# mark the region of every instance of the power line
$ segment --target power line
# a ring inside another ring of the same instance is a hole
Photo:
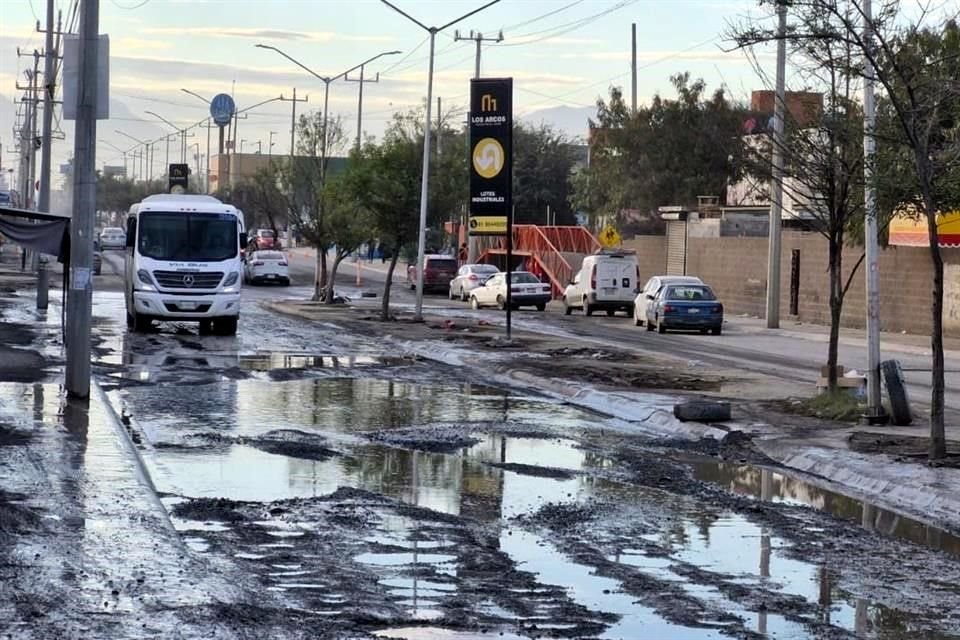
[[[111,0],[112,4],[117,7],[124,10],[135,10],[140,8],[144,6],[150,2],[150,0],[143,0],[137,4],[133,6],[126,6],[122,5],[115,0]]]
[[[598,20],[603,17],[637,2],[639,0],[621,0],[621,1],[605,10],[577,20],[553,27],[512,37],[513,42],[504,44],[494,45],[500,47],[505,47],[524,46],[548,40],[571,32],[579,29]],[[540,34],[548,34],[531,40],[522,40],[526,38]]]

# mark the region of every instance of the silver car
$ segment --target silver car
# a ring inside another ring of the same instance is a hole
[[[481,264],[466,264],[460,267],[455,278],[450,281],[449,288],[449,299],[454,300],[456,297],[462,301],[468,301],[470,298],[470,292],[482,284],[489,278],[500,271],[495,265]]]
[[[124,230],[118,227],[106,227],[100,234],[100,247],[102,250],[109,249],[123,249],[126,245],[126,234]]]

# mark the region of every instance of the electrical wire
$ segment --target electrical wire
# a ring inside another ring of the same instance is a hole
[[[532,32],[515,36],[520,42],[501,43],[491,46],[502,47],[508,47],[525,46],[558,37],[577,30],[604,17],[639,1],[640,0],[621,0],[621,1],[605,10],[583,18],[550,28]],[[547,34],[530,40],[522,40],[532,36],[536,36],[541,34]]]
[[[112,4],[117,7],[124,10],[135,10],[140,8],[144,6],[150,2],[150,0],[142,0],[137,4],[133,6],[124,6],[119,3],[115,0],[111,0]]]

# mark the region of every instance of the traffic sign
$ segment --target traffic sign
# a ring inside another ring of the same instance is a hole
[[[598,240],[603,247],[608,248],[621,245],[622,241],[621,236],[613,226],[608,224],[603,229],[598,236]]]
[[[216,95],[210,102],[210,114],[216,124],[222,127],[230,123],[236,109],[235,103],[232,97],[228,94],[221,93]]]
[[[189,176],[190,172],[189,165],[185,164],[170,164],[168,170],[168,184],[170,193],[185,193],[189,185]]]

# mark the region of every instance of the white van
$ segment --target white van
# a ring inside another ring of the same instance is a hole
[[[237,332],[243,271],[242,254],[246,244],[246,231],[241,211],[210,196],[199,195],[160,194],[147,197],[130,208],[127,220],[125,269],[125,300],[128,326],[135,331],[145,330],[155,321],[198,321],[202,332],[214,332],[224,335],[233,335]]]
[[[565,289],[563,297],[564,312],[568,315],[575,309],[582,309],[588,317],[596,310],[605,310],[608,316],[612,316],[619,310],[632,314],[635,297],[637,293],[639,270],[636,254],[632,251],[612,250],[603,250],[595,254],[584,257],[581,268],[572,281]]]

